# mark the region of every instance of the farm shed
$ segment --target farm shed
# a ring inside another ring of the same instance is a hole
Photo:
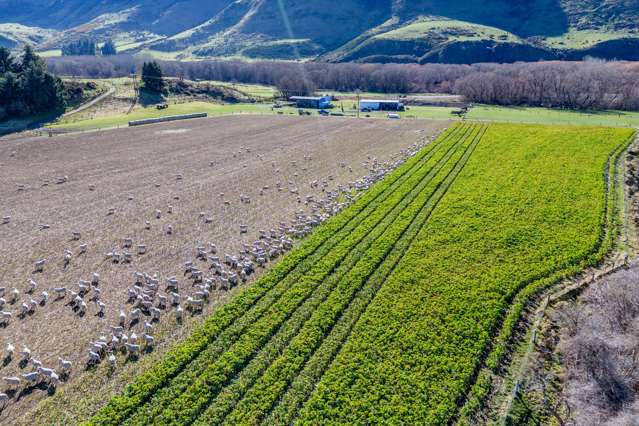
[[[404,111],[404,104],[397,100],[360,100],[360,110],[365,112],[368,111]]]
[[[331,97],[327,96],[317,97],[297,96],[293,96],[289,99],[297,104],[295,105],[299,108],[309,108],[322,109],[331,107]]]

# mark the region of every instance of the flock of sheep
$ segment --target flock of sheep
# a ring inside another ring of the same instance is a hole
[[[193,257],[177,268],[175,275],[162,277],[158,272],[138,271],[130,278],[130,285],[122,297],[126,302],[125,309],[112,308],[101,297],[106,287],[96,271],[73,286],[44,287],[38,283],[38,274],[43,273],[50,264],[49,259],[40,259],[35,262],[32,275],[21,288],[0,288],[0,327],[10,327],[12,322],[24,320],[36,311],[53,305],[63,306],[79,316],[94,315],[104,320],[104,330],[88,345],[85,369],[106,361],[111,369],[117,367],[118,359],[135,360],[154,349],[157,341],[153,331],[157,323],[169,318],[179,325],[187,312],[192,315],[200,313],[216,292],[224,292],[247,281],[257,271],[292,248],[294,239],[301,238],[356,199],[358,195],[418,152],[430,139],[425,137],[384,163],[371,156],[362,164],[369,172],[364,177],[330,189],[333,176],[307,183],[308,188],[321,195],[301,194],[302,189],[291,180],[276,183],[272,189],[269,185],[259,185],[255,193],[267,198],[269,191],[287,192],[299,208],[289,222],[281,222],[269,230],[257,230],[258,239],[250,243],[244,243],[238,253],[223,253],[214,242],[192,248]],[[13,342],[8,342],[4,351],[3,368],[16,361],[23,374],[2,377],[5,388],[0,395],[0,404],[5,404],[36,388],[52,391],[77,368],[71,361],[59,358],[57,365],[44,365],[26,345],[17,353]],[[135,263],[136,257],[147,255],[148,246],[125,236],[119,246],[104,254],[105,262],[115,265]],[[65,269],[72,262],[78,262],[91,247],[82,241],[82,232],[69,229],[70,240],[80,243],[76,253],[66,249],[56,256]],[[158,207],[144,222],[144,229],[151,230],[154,221],[173,214],[175,207],[170,204],[164,212]],[[214,219],[204,211],[195,220],[210,224]],[[253,200],[246,194],[235,194],[241,204],[250,204]],[[172,235],[177,229],[171,224],[165,224],[161,231],[166,235]],[[249,225],[242,223],[235,232],[241,235],[249,233]],[[66,176],[55,179],[55,184],[62,185],[70,179]],[[111,207],[104,213],[108,216],[117,215],[117,209]],[[274,163],[271,170],[276,178],[282,175]],[[218,195],[227,206],[231,202],[223,192]],[[306,170],[306,166],[293,161],[289,166]],[[176,182],[186,179],[182,173],[175,173]],[[1,224],[11,224],[11,217],[4,216]],[[305,155],[302,163],[314,161],[310,155]],[[353,170],[344,162],[340,162],[339,168]],[[43,222],[39,229],[45,231],[51,227]],[[249,148],[241,148],[238,154],[251,152]],[[95,185],[91,184],[87,190],[96,191]],[[24,185],[19,185],[17,191],[25,191]],[[179,203],[179,196],[173,202]]]

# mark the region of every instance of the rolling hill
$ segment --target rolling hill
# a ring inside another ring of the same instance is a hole
[[[547,59],[580,59],[586,56],[639,60],[639,0],[488,0],[480,2],[457,0],[304,0],[121,0],[107,1],[63,0],[0,0],[0,43],[12,47],[24,42],[36,43],[40,50],[56,50],[64,41],[88,35],[100,39],[110,36],[115,38],[120,51],[149,53],[164,58],[230,57],[284,59],[316,59],[328,61],[387,62],[436,62],[467,63],[488,61],[505,62]]]

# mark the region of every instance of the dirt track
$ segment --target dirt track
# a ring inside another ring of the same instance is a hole
[[[180,275],[183,262],[195,258],[195,247],[214,242],[221,253],[237,253],[242,243],[257,240],[258,230],[273,228],[281,221],[290,221],[294,211],[304,207],[287,188],[298,187],[301,195],[322,193],[310,188],[309,181],[327,179],[330,190],[364,175],[367,171],[363,164],[370,155],[384,161],[414,143],[441,130],[447,124],[422,121],[404,121],[235,116],[92,133],[0,141],[0,218],[11,215],[11,222],[0,226],[0,287],[20,289],[17,303],[2,308],[15,314],[7,327],[0,330],[1,350],[10,342],[20,351],[25,344],[46,367],[57,367],[57,356],[72,360],[76,366],[69,382],[75,382],[87,357],[88,344],[116,324],[120,308],[129,312],[126,289],[132,285],[133,271],[158,272],[163,285],[167,276]],[[96,317],[97,307],[87,300],[87,315],[79,318],[64,301],[56,301],[51,288],[65,286],[76,291],[79,279],[90,280],[92,272],[100,273],[101,300],[108,306],[104,318]],[[179,327],[170,313],[163,314],[157,337],[160,341],[155,356],[159,356],[170,342],[187,332],[196,318]],[[133,249],[142,242],[148,246],[148,254],[134,255],[132,264],[113,264],[105,259],[105,253],[121,248],[124,237],[133,239]],[[4,423],[45,396],[45,392],[37,390],[12,401],[0,418]],[[24,300],[39,299],[41,291],[49,291],[50,301],[22,319],[16,317]],[[30,372],[31,367],[20,370],[15,359],[0,370],[0,377]],[[126,380],[121,377],[110,389],[103,388],[102,400],[119,388]],[[39,286],[32,296],[24,294],[31,276]],[[35,260],[48,259],[43,273],[33,273]],[[73,253],[69,267],[62,267],[65,248]],[[240,204],[240,193],[251,197],[251,204]],[[214,219],[207,225],[200,217],[200,211]],[[248,234],[239,234],[240,223],[249,225]],[[88,244],[87,253],[78,256],[79,245]],[[72,231],[82,232],[80,241],[71,240]],[[215,294],[216,305],[226,299],[226,294]],[[172,236],[163,232],[170,223],[175,228]],[[68,182],[56,185],[56,177],[67,176]],[[127,376],[138,371],[135,366],[128,366]],[[258,193],[265,184],[270,187],[262,196]],[[285,188],[280,193],[275,189],[277,181]],[[145,230],[144,221],[151,221],[151,230]],[[159,220],[153,215],[156,210],[163,212]],[[72,393],[73,383],[62,384]],[[168,205],[173,205],[173,214],[166,213]],[[40,230],[40,224],[48,224],[50,229]],[[341,161],[353,168],[339,167]],[[107,215],[108,209],[115,209],[115,214]]]

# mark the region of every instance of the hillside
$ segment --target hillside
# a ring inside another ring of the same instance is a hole
[[[546,59],[579,59],[589,55],[606,58],[639,59],[639,0],[490,0],[479,2],[456,0],[370,0],[365,2],[354,0],[281,0],[117,0],[108,2],[72,0],[0,0],[0,23],[21,25],[0,25],[0,44],[11,46],[26,41],[37,44],[41,50],[56,50],[64,41],[87,35],[98,38],[114,36],[121,51],[149,53],[164,58],[232,57],[290,59],[318,59],[330,61],[387,62],[441,62],[464,63],[487,61],[505,62]]]

